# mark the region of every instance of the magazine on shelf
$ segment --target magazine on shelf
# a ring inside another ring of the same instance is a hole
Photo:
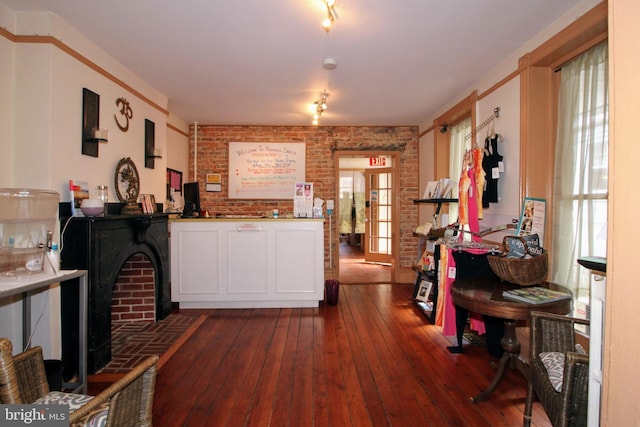
[[[88,183],[84,181],[70,180],[69,181],[70,198],[71,206],[71,212],[72,216],[85,216],[80,209],[81,204],[83,199],[89,199],[89,192]]]
[[[516,236],[528,236],[534,234],[538,234],[540,243],[544,241],[544,234],[546,218],[546,200],[544,199],[525,197],[516,231]]]
[[[526,287],[510,290],[503,291],[503,297],[509,299],[532,304],[539,304],[553,302],[572,298],[571,294],[563,292],[551,290],[547,288],[537,286],[535,287]]]

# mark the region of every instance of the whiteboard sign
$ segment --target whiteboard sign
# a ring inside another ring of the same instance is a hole
[[[259,142],[229,142],[229,198],[234,199],[292,199],[296,182],[305,181],[305,143]]]

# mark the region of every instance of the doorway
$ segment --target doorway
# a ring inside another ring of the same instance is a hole
[[[339,250],[338,277],[342,284],[359,283],[393,283],[395,275],[394,268],[398,261],[395,236],[397,200],[397,183],[395,167],[398,163],[394,153],[367,153],[341,153],[337,155],[338,170],[337,232]]]

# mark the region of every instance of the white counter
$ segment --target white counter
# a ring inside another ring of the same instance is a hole
[[[268,219],[246,218],[223,218],[219,219],[178,219],[170,221],[171,294],[173,303],[178,301],[180,308],[245,308],[316,307],[324,297],[324,231],[322,219]]]

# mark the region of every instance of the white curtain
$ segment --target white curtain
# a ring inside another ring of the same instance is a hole
[[[364,173],[360,171],[340,171],[340,191],[339,232],[342,234],[363,234],[365,230],[365,182]]]
[[[553,282],[569,287],[578,299],[587,299],[589,290],[589,272],[577,263],[578,258],[588,256],[606,256],[608,149],[608,89],[607,46],[606,42],[593,48],[562,67],[559,94],[557,139],[555,161],[554,204],[552,256],[555,261],[550,277]]]
[[[465,151],[471,148],[471,138],[468,138],[465,142],[465,137],[471,134],[471,118],[469,117],[451,127],[450,142],[449,171],[449,178],[457,183],[459,182]],[[451,224],[457,221],[458,215],[458,204],[451,203],[449,206],[449,223]],[[457,199],[457,185],[456,188],[456,192],[453,197]]]

